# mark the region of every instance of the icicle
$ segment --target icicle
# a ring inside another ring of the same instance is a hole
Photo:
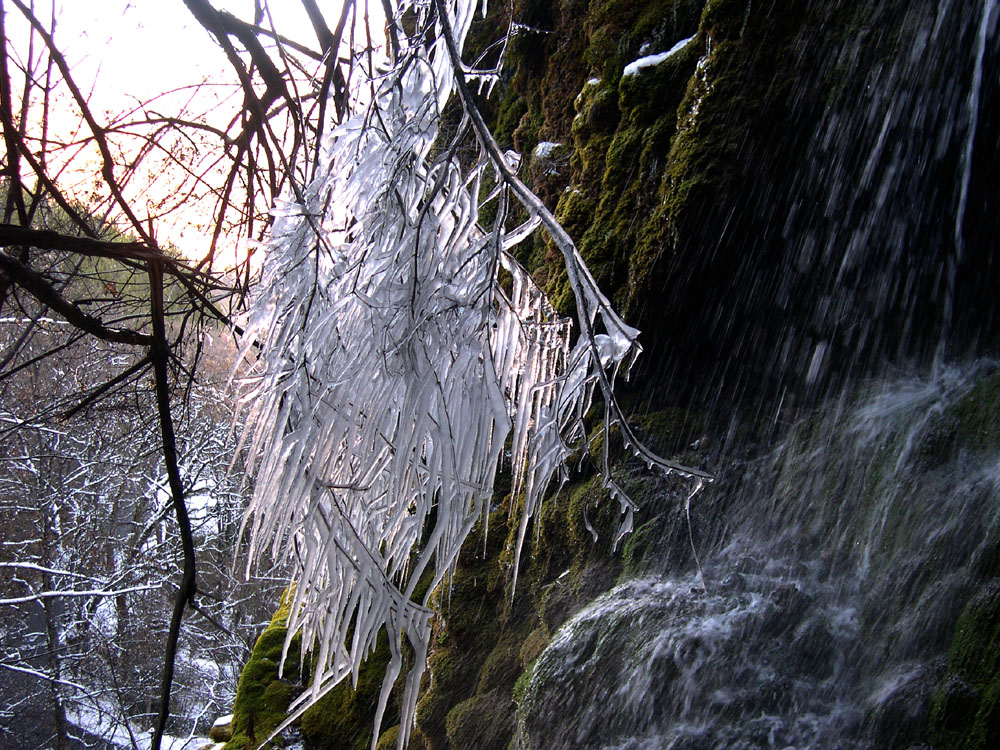
[[[251,407],[242,438],[257,480],[247,519],[253,556],[289,561],[296,569],[288,638],[301,631],[304,644],[318,644],[312,687],[295,702],[289,722],[349,675],[356,683],[360,666],[384,629],[394,649],[379,701],[379,717],[400,666],[403,632],[417,657],[406,680],[400,725],[400,747],[409,735],[430,635],[428,600],[412,601],[418,581],[428,574],[432,589],[448,579],[463,543],[486,511],[506,439],[510,436],[514,494],[524,495],[514,558],[514,582],[527,525],[555,477],[565,482],[567,459],[587,440],[583,419],[597,393],[605,400],[605,425],[618,424],[628,447],[651,466],[692,477],[703,474],[654,456],[632,435],[613,398],[613,382],[620,369],[627,370],[638,351],[637,332],[615,315],[571,241],[544,206],[515,178],[521,155],[499,152],[489,135],[476,131],[487,156],[464,174],[452,143],[433,156],[439,113],[452,96],[462,61],[455,59],[479,0],[419,0],[411,4],[419,19],[435,18],[443,35],[432,44],[405,45],[392,71],[354,84],[371,88],[372,95],[350,97],[359,108],[326,137],[314,182],[304,188],[301,203],[287,200],[276,208],[260,286],[240,356],[253,364],[240,396]],[[510,251],[542,225],[563,253],[579,313],[580,333],[574,345],[571,320],[563,319]],[[478,227],[479,191],[487,176],[496,177],[498,217],[490,234]],[[503,232],[507,202],[513,195],[532,218],[511,232]],[[608,485],[626,516],[615,543],[630,530],[635,506],[613,481]],[[512,282],[507,295],[499,282],[500,268]],[[601,472],[609,473],[606,431]]]

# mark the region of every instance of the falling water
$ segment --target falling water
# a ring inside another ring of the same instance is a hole
[[[776,281],[774,309],[751,300],[738,309],[786,315],[784,341],[766,337],[769,324],[745,315],[747,333],[732,344],[748,359],[758,355],[800,373],[825,396],[747,464],[721,466],[722,477],[710,491],[723,498],[719,521],[702,516],[704,590],[693,562],[684,570],[651,560],[646,577],[621,582],[564,624],[535,663],[518,710],[516,745],[521,750],[679,750],[772,748],[866,750],[928,746],[943,696],[958,679],[953,671],[956,633],[971,601],[994,601],[1000,570],[1000,368],[983,354],[995,354],[992,282],[996,261],[988,246],[990,199],[975,193],[995,154],[995,136],[984,124],[996,87],[997,0],[941,1],[906,5],[897,44],[877,48],[877,65],[855,71],[848,43],[840,61],[854,82],[811,131],[809,157],[792,181],[798,193],[777,242],[778,268],[761,265]],[[696,538],[699,523],[697,499],[692,512]],[[774,340],[774,351],[754,351]]]
[[[964,225],[972,176],[972,162],[978,128],[980,99],[982,88],[986,48],[990,30],[995,23],[997,0],[983,0],[982,13],[976,35],[974,72],[966,103],[967,131],[962,149],[958,204],[955,212],[954,235],[954,252],[948,263],[948,286],[944,307],[944,328],[935,357],[935,366],[941,366],[954,311],[957,271],[964,254]]]
[[[739,481],[719,490],[733,496],[727,504],[731,533],[704,561],[709,591],[702,590],[696,573],[660,574],[624,582],[592,603],[560,629],[535,665],[519,715],[520,747],[620,750],[674,750],[704,748],[904,748],[922,737],[935,691],[939,689],[956,620],[997,553],[1000,530],[1000,455],[983,440],[977,408],[1000,391],[1000,371],[987,362],[961,369],[945,369],[934,379],[909,378],[889,383],[849,405],[837,404],[798,425],[779,449],[752,464]]]

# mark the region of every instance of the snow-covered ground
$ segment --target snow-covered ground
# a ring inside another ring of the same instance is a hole
[[[151,746],[152,730],[135,726],[127,727],[120,714],[85,706],[75,705],[67,708],[67,720],[74,726],[90,734],[100,738],[110,745],[125,750],[149,750]],[[164,735],[162,739],[161,750],[198,750],[212,743],[206,737],[191,734],[185,737]]]

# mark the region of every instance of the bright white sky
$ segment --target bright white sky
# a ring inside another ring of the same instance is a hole
[[[224,95],[239,96],[232,69],[213,37],[199,25],[181,0],[55,0],[56,27],[55,40],[73,71],[75,81],[88,97],[88,105],[98,121],[110,122],[117,115],[174,88],[216,80],[229,84],[225,89],[201,90],[193,108],[206,113]],[[200,214],[174,214],[171,220],[160,223],[160,238],[170,241],[192,257],[201,257],[207,247],[205,207]],[[318,48],[312,28],[299,0],[272,0],[273,22],[280,34]],[[28,27],[19,10],[12,5],[5,7],[7,32],[14,46],[26,56]],[[250,22],[253,18],[254,0],[212,0],[212,5]],[[188,93],[156,101],[147,110],[169,113],[187,100]],[[71,133],[78,125],[76,120],[60,121],[55,110],[49,124],[56,133]],[[170,190],[170,179],[165,175],[144,194],[155,204],[157,195]],[[52,0],[34,0],[35,12],[47,27]],[[335,23],[339,12],[339,0],[323,2],[329,24]],[[80,176],[96,167],[93,162],[82,161],[74,168]],[[63,182],[71,176],[65,172]]]
[[[228,63],[213,39],[194,19],[182,0],[57,0],[58,25],[57,39],[81,81],[98,80],[101,84],[95,96],[130,95],[145,98],[184,83],[196,82],[226,68]],[[300,4],[294,0],[280,0],[272,10],[275,24],[284,35],[316,45],[312,29]],[[212,4],[246,20],[253,20],[253,0],[213,0]]]

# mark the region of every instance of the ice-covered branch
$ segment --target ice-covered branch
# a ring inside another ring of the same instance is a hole
[[[583,422],[596,392],[605,403],[606,426],[619,425],[627,446],[652,466],[689,477],[709,477],[651,454],[631,433],[613,396],[614,376],[638,354],[637,331],[620,320],[602,295],[571,240],[538,198],[516,176],[517,155],[501,153],[468,93],[460,49],[478,4],[467,0],[418,0],[396,10],[417,20],[412,38],[397,24],[399,48],[389,72],[366,82],[375,93],[338,127],[327,136],[314,182],[277,210],[261,284],[242,352],[250,366],[241,391],[248,415],[244,435],[258,479],[248,518],[253,553],[292,563],[297,572],[288,626],[318,648],[314,684],[296,703],[300,712],[357,669],[384,628],[392,653],[378,708],[378,723],[402,663],[404,633],[416,657],[403,694],[398,746],[406,746],[430,635],[429,595],[453,568],[461,546],[487,507],[508,436],[511,440],[515,495],[524,493],[518,545],[549,484],[586,437]],[[572,320],[562,318],[509,251],[541,225],[561,250],[577,303],[580,332],[574,344]],[[436,151],[441,110],[457,90],[467,119],[453,142]],[[486,199],[499,201],[498,217],[490,230],[479,225],[481,187],[488,181],[501,186]],[[472,167],[460,165],[455,147],[469,123],[482,152]],[[531,220],[510,232],[505,228],[506,205],[511,195],[527,209]],[[634,505],[612,481],[606,455],[602,467],[607,486],[621,503],[628,532]]]
[[[157,589],[159,585],[145,585],[113,590],[94,589],[90,590],[64,590],[40,592],[20,597],[13,597],[0,599],[0,605],[12,605],[57,598],[78,597],[113,597],[135,592]]]

